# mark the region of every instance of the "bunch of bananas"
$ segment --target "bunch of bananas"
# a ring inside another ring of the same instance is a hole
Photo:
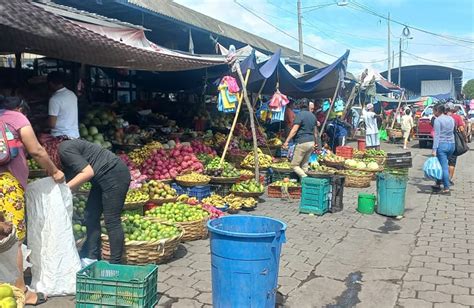
[[[160,142],[156,141],[152,141],[141,148],[140,149],[136,149],[129,153],[129,156],[132,161],[137,165],[141,165],[151,154],[154,149],[161,149],[164,147],[163,146]]]
[[[270,146],[278,146],[282,145],[282,141],[279,138],[275,137],[276,138],[269,139],[267,143]]]
[[[242,208],[252,208],[256,207],[257,203],[259,203],[255,199],[251,197],[247,198],[235,196],[234,194],[228,194],[224,199],[225,203],[227,203],[229,207],[229,209],[235,210],[239,210]]]
[[[149,194],[141,190],[136,189],[132,189],[127,192],[126,197],[125,203],[134,203],[145,202],[149,200]]]
[[[227,136],[221,133],[216,133],[214,136],[214,143],[215,145],[219,145],[225,143],[226,141]]]
[[[176,180],[184,182],[208,182],[210,181],[210,177],[194,172],[192,172],[187,174],[181,175],[176,177]]]
[[[240,169],[242,170],[239,170],[240,175],[243,176],[249,176],[253,177],[254,175],[254,173],[252,171],[244,169]]]
[[[260,149],[257,149],[258,159],[259,163],[259,167],[264,168],[269,168],[271,165],[273,160],[272,156],[264,154],[263,153]],[[242,167],[252,168],[255,167],[255,156],[253,151],[252,151],[245,157],[241,164]]]
[[[222,208],[225,206],[226,202],[223,197],[220,196],[216,194],[212,194],[212,195],[208,197],[203,199],[202,202],[204,204],[208,204],[213,206],[217,208]]]

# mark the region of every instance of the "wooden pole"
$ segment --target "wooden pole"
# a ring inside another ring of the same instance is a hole
[[[321,138],[324,131],[325,126],[327,122],[331,111],[335,102],[336,97],[339,90],[340,85],[341,81],[339,79],[338,81],[336,87],[331,103],[330,107],[327,112],[325,119],[321,127],[320,134],[320,138]]]
[[[393,129],[396,119],[396,116],[400,108],[402,99],[403,99],[404,95],[404,91],[402,91],[402,92],[399,99],[398,106],[394,114],[394,117],[391,124],[391,129]]]
[[[228,149],[228,147],[232,138],[235,127],[238,120],[239,112],[240,114],[241,105],[243,98],[243,94],[242,92],[238,99],[238,103],[234,119],[227,139],[219,165],[221,167],[223,163]],[[246,75],[244,80],[243,87],[246,87],[250,74],[250,69],[247,69]]]
[[[255,166],[255,179],[258,184],[259,182],[259,168],[258,151],[256,131],[254,120],[253,108],[249,99],[246,87],[244,78],[242,72],[238,63],[234,64],[234,65],[240,80],[243,86],[242,89],[243,98],[245,102],[249,112],[250,116],[250,123],[252,134],[253,142],[253,146]]]

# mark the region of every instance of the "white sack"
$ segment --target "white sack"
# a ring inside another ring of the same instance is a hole
[[[19,244],[16,235],[16,230],[13,226],[12,232],[10,235],[0,241],[0,282],[3,282],[11,284],[15,284],[16,280],[20,277],[20,275],[17,264],[17,259]]]
[[[64,184],[57,184],[49,177],[30,183],[26,191],[27,221],[27,231],[28,247],[31,251],[30,260],[32,264],[32,286],[35,290],[51,296],[71,294],[75,294],[76,272],[81,269],[80,261],[75,244],[72,226],[73,205],[71,190]]]

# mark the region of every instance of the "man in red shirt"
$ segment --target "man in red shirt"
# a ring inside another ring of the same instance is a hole
[[[286,106],[284,117],[285,131],[285,136],[289,136],[288,135],[290,131],[293,126],[293,123],[295,119],[295,113],[293,110],[294,106],[294,102],[295,101],[291,100],[290,101]]]
[[[455,124],[455,129],[456,129],[464,135],[465,135],[465,124],[463,118],[458,114],[456,113],[459,111],[459,107],[455,107],[453,103],[450,102],[445,105],[447,113],[447,115],[451,116],[454,120]],[[452,186],[454,184],[452,180],[454,176],[455,169],[457,160],[457,156],[453,155],[448,158],[449,172],[450,182]]]

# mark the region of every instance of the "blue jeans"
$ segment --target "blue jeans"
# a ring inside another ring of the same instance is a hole
[[[448,157],[452,155],[454,151],[455,147],[455,143],[440,143],[436,152],[437,156],[442,168],[442,182],[445,189],[449,189],[450,182],[449,175]]]

